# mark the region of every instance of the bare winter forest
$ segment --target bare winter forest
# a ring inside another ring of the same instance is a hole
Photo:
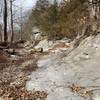
[[[100,100],[100,0],[0,0],[0,100]]]

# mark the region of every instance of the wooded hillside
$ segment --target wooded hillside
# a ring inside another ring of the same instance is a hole
[[[50,38],[56,38],[60,39],[64,37],[70,38],[72,39],[76,37],[78,35],[84,34],[87,35],[94,34],[94,30],[93,32],[92,29],[93,23],[90,22],[96,21],[98,20],[99,12],[100,1],[96,0],[91,1],[83,0],[73,0],[67,1],[63,0],[62,2],[58,3],[58,1],[56,0],[52,3],[51,4],[49,0],[37,0],[37,2],[35,8],[33,9],[26,26],[30,25],[29,26],[29,31],[32,27],[36,26],[46,35]]]

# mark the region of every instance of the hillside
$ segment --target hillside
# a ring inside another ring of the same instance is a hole
[[[43,90],[47,91],[48,95],[46,100],[100,100],[98,99],[92,99],[97,97],[95,96],[99,96],[100,92],[100,78],[99,80],[100,74],[99,68],[100,64],[99,62],[100,56],[100,34],[96,36],[91,36],[84,39],[77,48],[72,48],[68,47],[64,49],[63,47],[57,47],[56,50],[54,49],[47,55],[40,58],[37,63],[39,68],[38,68],[36,72],[34,72],[30,75],[30,79],[31,80],[27,81],[26,88],[29,90],[33,90],[34,88],[37,90]],[[72,45],[71,43],[70,45]],[[66,41],[65,42],[66,44]]]
[[[100,57],[100,0],[41,0],[36,0],[36,2],[32,0],[23,1],[19,0],[0,0],[0,17],[2,18],[0,21],[0,100],[100,100],[100,65],[99,61]]]

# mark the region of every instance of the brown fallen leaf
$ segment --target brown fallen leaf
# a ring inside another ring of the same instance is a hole
[[[77,85],[73,84],[70,86],[68,87],[72,90],[71,91],[79,95],[80,96],[87,98],[90,98],[92,94],[92,92],[85,87],[84,87]]]

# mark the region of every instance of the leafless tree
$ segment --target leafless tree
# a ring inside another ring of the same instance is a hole
[[[12,43],[14,39],[14,35],[13,22],[13,15],[12,2],[14,1],[10,0],[10,7],[11,19],[11,43]]]
[[[7,43],[8,41],[8,40],[7,27],[7,0],[4,0],[4,42]]]

